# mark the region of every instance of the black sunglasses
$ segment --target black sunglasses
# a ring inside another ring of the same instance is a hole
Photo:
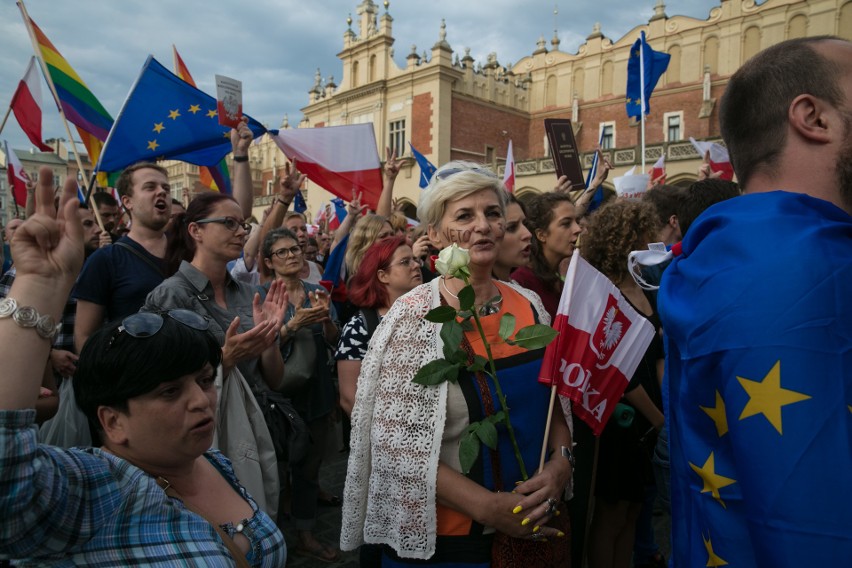
[[[209,321],[204,317],[192,311],[184,309],[175,309],[161,312],[142,312],[131,315],[123,319],[109,343],[107,350],[123,332],[135,338],[144,338],[156,335],[163,328],[165,316],[169,317],[188,327],[201,331],[206,331],[209,327]]]

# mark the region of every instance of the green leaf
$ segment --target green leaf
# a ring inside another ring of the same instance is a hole
[[[456,352],[460,349],[464,332],[460,324],[454,320],[443,323],[440,335],[443,342],[443,352],[446,359],[451,360]]]
[[[542,324],[534,324],[523,328],[519,330],[511,344],[518,345],[528,350],[541,349],[548,345],[559,333],[550,327]]]
[[[504,341],[510,338],[514,331],[516,320],[515,316],[510,313],[506,313],[501,317],[498,334]]]
[[[497,431],[493,423],[488,420],[485,420],[480,422],[476,432],[477,437],[488,447],[493,450],[496,449],[498,441],[498,436]]]
[[[484,370],[488,364],[488,360],[480,355],[475,355],[473,363],[467,366],[467,370],[473,373],[479,372]]]
[[[447,358],[450,362],[458,364],[463,367],[467,366],[468,360],[468,354],[462,349],[457,349],[452,353],[451,357]]]
[[[448,380],[453,382],[457,381],[460,365],[444,360],[436,360],[427,364],[420,368],[413,379],[414,383],[426,386],[431,386],[438,385]]]
[[[476,329],[473,323],[468,319],[465,319],[460,322],[460,324],[462,328],[465,332],[472,331]]]
[[[468,310],[459,310],[457,316],[463,320],[467,320],[473,316],[473,315],[472,311]]]
[[[427,320],[434,323],[444,323],[455,319],[457,312],[452,306],[438,306],[427,313],[424,317]]]
[[[475,293],[471,285],[467,285],[463,288],[462,288],[458,295],[459,305],[461,310],[470,310],[473,308],[475,300]]]
[[[487,417],[487,420],[493,424],[501,423],[505,418],[505,414],[503,410]]]
[[[471,432],[461,439],[459,446],[459,459],[462,473],[466,475],[469,473],[479,454],[480,449],[479,444],[479,440],[476,435]]]

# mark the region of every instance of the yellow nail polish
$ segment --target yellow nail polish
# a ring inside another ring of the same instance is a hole
[[[521,522],[521,526],[525,526],[531,522],[530,518],[526,518]]]
[[[537,533],[540,529],[540,527],[538,526],[534,526],[532,530],[533,533]]]
[[[522,511],[522,506],[518,505],[513,510],[513,514],[516,514]]]
[[[556,536],[560,538],[564,537],[565,535],[566,534],[561,531],[558,531]]]
[[[518,486],[524,482],[520,481],[517,481],[516,480],[515,485]]]

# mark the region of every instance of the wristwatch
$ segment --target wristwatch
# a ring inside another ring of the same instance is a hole
[[[564,446],[560,446],[561,455],[568,460],[571,465],[573,470],[576,466],[576,460],[574,455],[572,451],[568,447]]]

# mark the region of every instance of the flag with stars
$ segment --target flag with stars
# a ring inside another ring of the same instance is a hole
[[[149,56],[118,115],[107,139],[96,169],[100,171],[111,171],[120,169],[139,161],[153,161],[163,159],[175,159],[201,166],[214,166],[231,151],[230,128],[218,124],[215,98],[199,90],[172,73],[151,56]],[[256,137],[267,131],[257,120],[249,118],[249,127]]]
[[[742,566],[751,567],[846,566],[852,558],[852,296],[852,217],[830,203],[805,195],[778,191],[746,195],[712,206],[692,225],[682,244],[682,252],[664,272],[658,302],[667,340],[667,417],[670,440],[672,514],[673,518],[672,553],[674,566]]]
[[[628,117],[641,117],[643,107],[645,116],[650,112],[649,99],[660,78],[666,70],[671,57],[669,54],[655,51],[647,44],[644,31],[643,31],[632,47],[628,61],[628,72],[626,92],[626,108]]]

